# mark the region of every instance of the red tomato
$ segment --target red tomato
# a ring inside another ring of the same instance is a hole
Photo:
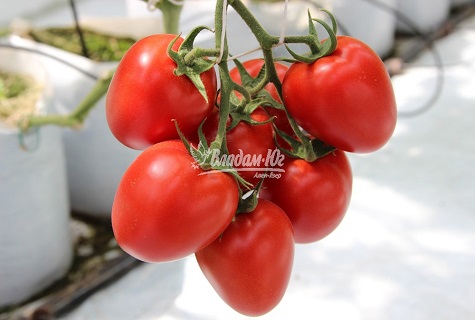
[[[285,111],[269,107],[264,108],[270,115],[275,117],[274,122],[279,129],[289,134],[293,134],[293,130],[291,128],[286,116]],[[250,59],[252,60],[244,61],[243,65],[249,74],[253,77],[257,77],[264,63],[264,59]],[[286,73],[289,67],[279,62],[275,62],[276,69],[279,80],[282,82]],[[279,95],[275,87],[271,82],[264,87],[276,101],[281,102]],[[233,68],[230,72],[231,79],[237,83],[242,85],[241,77],[237,68]]]
[[[257,125],[251,125],[241,120],[234,128],[227,132],[226,137],[226,141],[229,154],[234,156],[234,161],[230,164],[237,169],[241,177],[255,186],[261,179],[255,175],[270,165],[269,161],[265,162],[268,158],[268,154],[274,152],[275,148],[273,137],[273,128],[270,122],[265,124]],[[211,115],[205,121],[203,128],[206,137],[209,142],[213,141],[217,134],[219,118],[219,112],[216,108]],[[251,115],[252,119],[258,122],[264,122],[269,120],[269,115],[261,108],[257,108]]]
[[[208,99],[208,103],[186,75],[179,76],[173,75],[177,64],[167,55],[167,48],[170,42],[174,39],[176,35],[160,34],[146,37],[136,42],[126,53],[118,65],[109,88],[106,100],[106,113],[109,126],[115,137],[126,146],[136,149],[144,149],[158,142],[179,138],[172,118],[177,120],[181,131],[186,135],[195,132],[202,121],[212,110],[215,103],[217,84],[216,73],[212,69],[200,75],[205,86]],[[179,38],[172,48],[177,50],[183,39]]]
[[[297,243],[309,243],[317,241],[327,236],[339,225],[345,214],[350,202],[352,187],[352,176],[350,164],[343,151],[337,150],[333,154],[329,154],[312,162],[307,162],[303,159],[287,158],[282,168],[286,171],[281,174],[280,179],[266,179],[260,193],[260,197],[270,200],[280,206],[289,217],[292,223]]]
[[[202,250],[195,254],[200,267],[206,277],[221,298],[236,311],[248,316],[260,316],[270,311],[280,302],[286,291],[290,278],[293,264],[294,250],[293,230],[289,219],[281,209],[271,202],[260,199],[253,212],[238,214],[221,236]]]
[[[376,53],[368,46],[359,40],[345,36],[339,36],[337,48],[331,55],[318,59],[313,64],[294,63],[287,72],[283,82],[283,92],[284,100],[287,110],[301,127],[315,137],[337,148],[345,151],[365,153],[374,151],[382,147],[390,138],[395,128],[397,115],[395,98],[390,78],[384,64]]]
[[[193,160],[181,141],[165,141],[149,148],[139,155],[126,171],[118,187],[112,209],[112,225],[115,237],[119,245],[132,256],[147,262],[160,262],[176,260],[198,251],[218,237],[228,225],[236,212],[239,198],[237,184],[234,179],[226,173],[220,172],[205,174],[203,170],[192,166]]]

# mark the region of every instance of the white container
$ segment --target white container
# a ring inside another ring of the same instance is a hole
[[[316,2],[304,1],[289,2],[288,6],[287,19],[286,35],[293,35],[306,34],[308,31],[308,18],[307,11],[309,8],[313,17],[322,19],[330,24],[330,20],[325,13],[321,13],[320,9],[324,8],[330,11],[336,18],[339,25],[338,35],[345,34],[360,39],[371,47],[381,56],[385,56],[392,50],[394,43],[394,38],[396,27],[396,21],[395,17],[389,9],[394,8],[397,0],[381,0],[382,5],[388,7],[385,9],[363,0],[321,0]],[[282,2],[276,3],[266,3],[250,4],[249,8],[254,12],[256,17],[268,31],[274,35],[280,35],[284,19]],[[320,38],[323,39],[327,37],[326,31],[315,22]],[[240,32],[247,35],[241,29],[233,33]],[[284,53],[284,49],[279,49],[279,53]],[[231,42],[230,47],[234,44]],[[307,51],[306,47],[303,51]]]
[[[451,0],[398,0],[397,7],[400,14],[408,20],[409,24],[401,19],[398,20],[397,25],[397,30],[406,33],[415,33],[414,26],[418,32],[425,33],[434,31],[444,23],[448,17],[450,12]]]
[[[73,211],[79,213],[102,219],[110,219],[110,212],[117,187],[123,174],[133,160],[139,155],[140,151],[130,149],[117,141],[110,131],[105,114],[105,95],[91,111],[86,120],[83,127],[78,130],[68,129],[63,130],[64,137],[71,206]],[[99,63],[78,55],[47,45],[15,37],[15,44],[33,49],[44,53],[43,61],[47,67],[55,90],[55,95],[60,113],[66,114],[72,111],[90,91],[95,84],[95,80],[84,73],[97,77],[116,68],[117,62],[107,62]],[[84,21],[83,24],[102,32],[138,38],[161,30],[161,24],[160,19],[126,19],[113,18],[109,19],[99,19]],[[69,66],[59,61],[66,61]]]
[[[379,0],[380,5],[377,6],[370,2],[363,0],[321,0],[323,6],[329,10],[336,18],[339,25],[339,34],[345,34],[357,38],[370,46],[376,53],[382,57],[386,56],[393,50],[396,27],[396,18],[391,9],[396,7],[397,0]]]
[[[26,135],[27,143],[33,149],[26,151],[20,148],[18,130],[0,122],[0,307],[21,302],[48,286],[68,272],[72,257],[72,245],[70,237],[69,220],[70,211],[68,199],[66,173],[61,132],[60,128],[52,126],[42,127]],[[36,104],[42,113],[51,112],[52,108],[51,89],[47,84],[47,78],[45,70],[34,54],[12,49],[0,48],[0,70],[29,74],[44,85],[45,91],[41,101]]]

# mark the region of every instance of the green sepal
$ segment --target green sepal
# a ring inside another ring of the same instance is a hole
[[[285,46],[290,55],[296,60],[305,63],[310,64],[323,57],[332,54],[336,48],[337,44],[336,30],[337,32],[337,23],[335,18],[330,12],[326,10],[321,10],[328,14],[331,20],[332,26],[330,26],[324,21],[320,19],[313,18],[308,11],[309,31],[309,35],[313,36],[315,40],[314,46],[310,46],[310,52],[303,54],[299,54],[294,51],[287,45]],[[322,43],[320,42],[314,22],[318,23],[324,27],[328,34],[328,40]]]
[[[274,130],[275,134],[274,139],[275,144],[279,149],[281,151],[286,155],[292,158],[305,158],[305,156],[302,152],[302,142],[296,139],[290,135],[283,131],[278,128],[277,128],[274,123]],[[282,147],[278,142],[277,137],[278,136],[284,140],[285,142],[289,144],[290,148],[290,150]]]
[[[316,159],[321,158],[329,154],[335,152],[336,148],[320,140],[314,138],[314,139],[311,140],[312,150],[316,157]]]
[[[240,200],[238,205],[237,214],[249,213],[253,211],[256,207],[258,203],[259,199],[258,195],[263,183],[264,179],[263,177],[259,182],[254,189],[250,190],[240,197]]]
[[[336,148],[322,141],[314,138],[312,140],[308,137],[302,140],[299,140],[280,130],[274,124],[274,130],[278,136],[279,136],[286,142],[291,146],[290,150],[284,148],[280,146],[275,135],[274,139],[276,146],[285,154],[290,157],[295,158],[300,158],[305,160],[309,162],[312,162],[329,154],[334,152]]]
[[[207,103],[209,100],[206,90],[201,78],[201,74],[209,70],[214,67],[215,63],[213,60],[207,59],[204,57],[196,57],[187,62],[185,57],[193,51],[193,44],[196,37],[202,30],[210,30],[207,26],[202,26],[194,29],[184,40],[177,51],[173,51],[173,46],[181,35],[176,36],[170,43],[167,50],[169,57],[173,59],[177,66],[173,73],[177,76],[186,75],[192,82],[201,94]]]
[[[197,147],[193,146],[182,133],[176,120],[173,120],[178,134],[185,147],[195,162],[190,164],[196,168],[199,167],[205,171],[214,170],[221,171],[230,174],[235,179],[237,183],[241,185],[246,189],[251,190],[252,188],[252,184],[248,182],[240,176],[236,170],[232,166],[222,165],[214,165],[212,162],[213,150],[209,147],[206,139],[203,133],[202,128],[204,121],[200,124],[198,131],[199,139],[200,140]]]
[[[192,30],[184,40],[181,45],[180,47],[180,51],[183,50],[187,52],[191,52],[189,51],[193,50],[193,45],[196,38],[199,34],[201,32],[204,30],[209,30],[207,31],[213,32],[214,31],[210,28],[206,26],[198,26]]]
[[[285,109],[284,105],[273,98],[270,93],[266,90],[262,90],[258,95],[257,97],[262,99],[261,107],[262,106],[267,106],[271,107],[275,109],[281,110],[285,110]]]
[[[243,87],[250,91],[261,91],[257,89],[263,88],[268,82],[267,76],[265,68],[265,62],[259,71],[258,75],[256,77],[252,77],[245,68],[241,62],[236,59],[234,62],[239,73],[241,78],[241,82]]]

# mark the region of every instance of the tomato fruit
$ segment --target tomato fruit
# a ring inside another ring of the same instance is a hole
[[[275,149],[273,137],[273,130],[271,122],[263,124],[253,125],[241,120],[237,125],[226,133],[226,141],[229,154],[235,156],[232,164],[238,171],[240,176],[245,180],[255,186],[261,178],[255,177],[256,173],[264,169],[270,164],[266,162],[269,152],[272,153]],[[205,121],[203,125],[203,131],[209,143],[213,141],[217,135],[219,118],[219,110],[215,109],[209,117]],[[263,108],[259,107],[251,114],[251,118],[257,122],[264,122],[270,119],[269,115],[265,112]],[[229,119],[228,124],[231,124]]]
[[[126,171],[118,187],[112,208],[112,225],[115,237],[119,245],[132,256],[147,262],[156,262],[173,261],[194,253],[212,242],[228,225],[236,212],[239,198],[237,184],[234,178],[223,172],[204,173],[202,169],[193,167],[194,160],[190,155],[181,141],[165,141],[148,148],[139,155]]]
[[[397,116],[395,97],[389,75],[379,56],[368,46],[357,39],[346,36],[337,36],[338,42],[336,50],[331,54],[321,58],[310,64],[298,62],[293,64],[286,73],[283,82],[283,96],[286,107],[290,114],[301,127],[313,136],[337,148],[345,151],[363,153],[375,151],[387,143],[395,128]]]
[[[207,102],[187,76],[176,76],[174,72],[176,64],[167,53],[167,47],[176,36],[167,34],[160,34],[146,37],[136,42],[126,53],[119,63],[112,80],[106,97],[106,113],[109,126],[115,137],[126,146],[136,149],[144,149],[158,142],[179,138],[172,118],[177,121],[181,131],[186,135],[194,133],[204,118],[210,114],[214,106],[217,87],[217,79],[214,69],[208,70],[200,75],[206,89],[208,100]],[[173,50],[177,50],[183,39],[179,38],[173,46]]]
[[[260,193],[260,197],[270,200],[282,208],[289,217],[292,223],[297,243],[311,243],[322,239],[335,230],[342,220],[349,205],[352,189],[352,174],[350,164],[345,153],[340,150],[336,151],[312,162],[308,162],[302,159],[287,157],[282,168],[286,171],[281,174],[280,179],[266,179]]]
[[[294,243],[292,226],[287,216],[278,206],[269,201],[259,199],[257,206],[252,212],[238,214],[221,236],[206,247],[195,254],[199,265],[205,276],[221,298],[236,311],[249,316],[257,316],[265,314],[274,308],[280,301],[284,295],[290,279],[293,264],[294,250]]]

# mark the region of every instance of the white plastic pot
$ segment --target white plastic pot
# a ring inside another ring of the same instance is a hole
[[[385,56],[392,50],[394,43],[394,38],[396,27],[396,18],[390,9],[396,6],[396,0],[381,0],[383,7],[375,6],[369,2],[362,0],[322,0],[318,1],[301,1],[289,2],[288,6],[286,34],[293,35],[306,34],[308,31],[308,21],[307,10],[310,9],[313,17],[322,19],[328,23],[331,23],[326,14],[322,13],[319,9],[324,8],[330,11],[336,18],[340,27],[338,34],[344,34],[352,36],[361,40],[370,46],[381,56]],[[256,17],[269,32],[275,35],[279,35],[282,29],[284,19],[283,12],[283,2],[275,3],[250,3],[248,7],[252,10]],[[242,32],[242,28],[228,28],[228,33],[235,34],[240,33],[245,36],[248,34]],[[321,39],[326,38],[326,31],[315,22]],[[284,53],[284,49],[280,49],[279,53]],[[230,47],[234,44],[231,42]]]
[[[105,115],[105,97],[103,97],[92,110],[81,129],[77,130],[69,129],[63,130],[66,156],[71,206],[73,211],[98,218],[110,219],[110,212],[117,187],[124,172],[140,152],[126,147],[116,140],[108,127]],[[92,77],[98,77],[105,72],[115,69],[118,63],[99,63],[78,55],[67,52],[63,50],[17,37],[15,41],[17,45],[34,49],[44,53],[43,61],[47,67],[55,89],[55,95],[60,113],[66,114],[75,108],[90,91],[96,82]],[[160,21],[155,20],[141,25],[149,28],[139,28],[142,22],[132,19],[103,19],[90,21],[86,24],[93,27],[102,32],[127,32],[126,36],[133,36],[137,38],[160,30]]]
[[[67,189],[67,182],[62,138],[60,128],[51,126],[42,127],[25,135],[26,144],[32,148],[27,151],[21,149],[19,142],[19,131],[0,122],[0,307],[21,302],[48,286],[68,272],[72,257],[72,246],[69,229],[69,218],[70,212]],[[0,47],[0,70],[30,74],[45,87],[42,99],[36,103],[42,113],[51,112],[53,108],[50,86],[48,85],[46,72],[36,55],[18,50]]]
[[[393,50],[396,27],[396,18],[392,10],[396,5],[397,0],[380,0],[378,5],[368,1],[362,0],[321,0],[323,7],[329,10],[336,18],[339,25],[339,34],[345,34],[359,39],[369,45],[376,53],[382,57],[386,56]]]
[[[399,19],[397,23],[397,30],[401,32],[410,33],[415,33],[414,28],[416,28],[418,32],[427,33],[436,30],[448,17],[450,12],[451,0],[397,0],[397,8],[399,12],[404,18],[404,20]]]

